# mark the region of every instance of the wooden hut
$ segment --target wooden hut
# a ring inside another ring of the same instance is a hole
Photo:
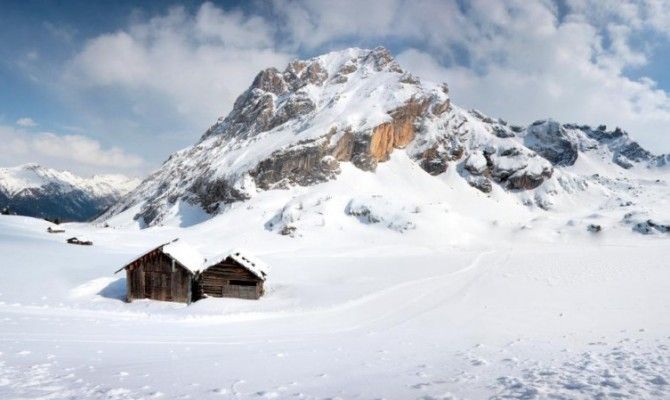
[[[214,262],[208,264],[209,266],[202,271],[198,277],[199,289],[199,295],[203,297],[207,296],[218,297],[230,297],[248,299],[259,299],[264,293],[264,283],[268,274],[269,270],[268,266],[260,260],[240,250],[235,250],[225,256],[216,258]]]
[[[189,303],[197,299],[197,286],[196,281],[198,273],[204,264],[205,260],[196,250],[186,244],[175,240],[157,247],[135,259],[117,271],[117,273],[125,269],[127,278],[127,301],[130,302],[136,299],[152,299],[156,300]]]

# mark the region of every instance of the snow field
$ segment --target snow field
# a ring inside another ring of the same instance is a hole
[[[108,228],[92,224],[64,224],[65,234],[46,234],[47,221],[9,216],[0,217],[0,254],[4,255],[0,283],[0,399],[208,399],[231,398],[361,399],[598,398],[668,398],[670,369],[670,275],[667,236],[659,232],[649,235],[637,234],[621,217],[630,209],[589,190],[573,201],[560,196],[552,212],[521,205],[516,194],[498,190],[486,195],[470,188],[452,169],[436,180],[416,168],[405,154],[397,152],[372,175],[345,164],[339,179],[308,188],[262,192],[247,202],[230,205],[221,215],[204,221],[200,214],[175,211],[165,225],[141,230],[121,218],[111,220]],[[111,274],[135,256],[178,237],[208,258],[234,247],[246,248],[272,267],[262,300],[206,299],[190,305],[148,301],[124,302],[125,276]],[[666,185],[639,181],[641,197],[642,205],[631,206],[661,220],[667,211]],[[94,246],[74,246],[63,243],[70,235],[92,239]],[[291,237],[267,222],[278,220],[295,228]],[[346,212],[351,203],[371,214],[356,215]],[[585,229],[591,222],[604,226],[597,235]],[[398,221],[411,221],[413,229],[395,230]]]

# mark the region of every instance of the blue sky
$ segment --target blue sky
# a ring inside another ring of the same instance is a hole
[[[232,103],[260,69],[270,66],[282,68],[289,60],[353,46],[363,47],[386,46],[395,54],[402,66],[423,78],[448,82],[454,102],[521,124],[548,117],[564,121],[624,127],[636,139],[656,153],[670,152],[670,5],[668,1],[517,0],[493,1],[436,0],[340,1],[162,2],[18,1],[0,1],[0,141],[0,167],[34,161],[84,174],[113,172],[140,176],[157,167],[170,153],[194,143],[205,129],[230,110]]]

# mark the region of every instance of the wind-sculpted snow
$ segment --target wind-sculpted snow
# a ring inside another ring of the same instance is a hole
[[[411,218],[411,214],[418,214],[422,210],[417,206],[395,204],[391,201],[380,196],[372,196],[365,198],[360,198],[352,199],[347,205],[345,210],[346,214],[357,218],[361,223],[368,224],[378,224],[392,230],[400,232],[417,228]]]
[[[521,204],[549,209],[556,201],[556,197],[584,189],[583,185],[565,183],[588,179],[583,168],[576,166],[584,156],[593,161],[587,172],[598,171],[615,176],[625,169],[637,174],[666,164],[666,157],[653,155],[632,141],[624,131],[539,120],[526,128],[489,117],[476,110],[464,110],[451,102],[447,85],[423,81],[403,70],[385,48],[371,50],[349,49],[306,60],[294,60],[282,71],[272,67],[261,71],[249,87],[236,101],[231,112],[208,129],[197,144],[174,154],[160,168],[100,219],[105,220],[120,214],[116,221],[136,220],[140,227],[164,224],[186,204],[212,215],[223,212],[234,203],[246,201],[264,191],[313,186],[340,178],[344,164],[350,164],[361,170],[374,172],[396,152],[405,152],[419,168],[411,173],[444,176],[449,169],[456,169],[474,197],[479,192],[492,193],[496,187],[515,195]]]

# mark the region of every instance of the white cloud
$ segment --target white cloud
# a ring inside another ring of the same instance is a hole
[[[12,166],[24,163],[36,162],[46,166],[72,170],[82,173],[91,173],[105,171],[116,171],[135,172],[143,165],[143,160],[137,156],[126,152],[116,147],[104,148],[97,140],[81,135],[59,135],[49,132],[33,133],[7,126],[0,125],[0,140],[3,144],[0,148],[0,157],[7,166]]]
[[[16,121],[16,125],[23,127],[35,127],[39,125],[32,119],[27,117],[22,117],[24,118],[20,118]]]
[[[87,41],[80,52],[70,61],[66,75],[66,86],[83,89],[90,88],[120,88],[126,91],[132,109],[139,117],[147,109],[152,108],[157,95],[170,106],[171,110],[203,130],[220,116],[228,112],[237,96],[247,88],[259,70],[272,66],[283,67],[292,58],[290,54],[274,50],[274,39],[270,24],[259,16],[248,16],[239,11],[224,11],[209,3],[204,3],[193,16],[180,8],[173,8],[166,14],[143,21],[137,21],[126,29],[96,37]]]

